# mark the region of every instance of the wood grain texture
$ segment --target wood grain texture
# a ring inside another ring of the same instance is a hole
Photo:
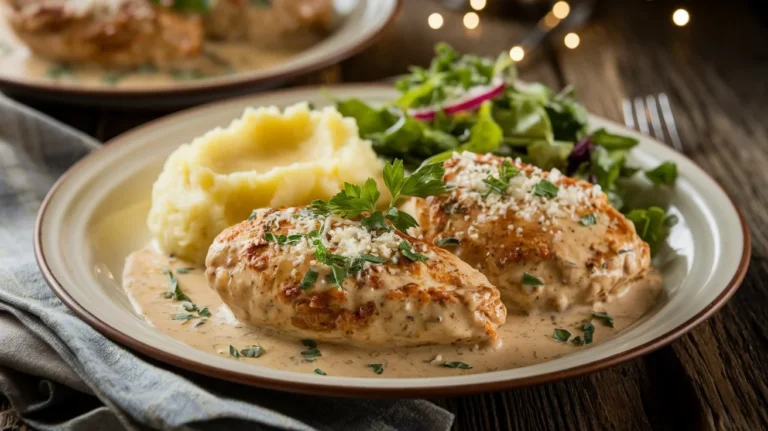
[[[587,376],[551,384],[503,392],[433,401],[456,414],[456,430],[579,430],[583,429],[640,430],[722,429],[754,430],[768,429],[768,333],[765,329],[768,316],[768,120],[768,31],[767,21],[743,4],[732,2],[698,2],[688,6],[692,21],[685,29],[673,26],[669,17],[677,5],[666,1],[623,0],[600,3],[595,16],[587,26],[578,30],[582,43],[575,51],[564,48],[561,35],[554,36],[521,63],[521,78],[559,88],[571,82],[591,112],[622,122],[621,100],[663,92],[669,95],[686,154],[718,180],[743,208],[753,234],[753,260],[743,286],[719,313],[673,344],[637,360]],[[508,49],[524,34],[526,25],[481,14],[482,24],[476,31],[465,31],[459,22],[463,11],[452,12],[429,0],[408,0],[397,26],[371,49],[330,69],[303,79],[300,83],[331,83],[339,81],[372,81],[405,71],[406,65],[428,63],[434,42],[444,39],[463,50],[489,55]],[[103,140],[169,112],[121,111],[32,103],[34,107]],[[428,14],[440,10],[447,21],[442,29],[434,31],[425,26]]]

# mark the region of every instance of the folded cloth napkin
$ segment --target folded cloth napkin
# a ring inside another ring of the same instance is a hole
[[[50,290],[39,271],[33,253],[33,229],[36,212],[43,197],[57,177],[82,156],[99,147],[98,142],[31,109],[0,95],[0,391],[10,402],[16,413],[31,426],[41,429],[116,430],[123,429],[224,429],[361,430],[443,430],[451,427],[453,414],[423,400],[388,401],[318,397],[269,391],[215,380],[150,362],[111,342],[72,314]]]

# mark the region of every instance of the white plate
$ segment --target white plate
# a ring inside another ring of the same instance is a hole
[[[34,56],[24,44],[15,37],[7,22],[0,3],[0,89],[19,94],[71,103],[147,107],[190,105],[278,85],[294,77],[338,63],[370,46],[395,19],[401,0],[333,0],[337,21],[332,32],[325,38],[301,52],[266,66],[251,65],[234,68],[226,74],[216,76],[177,80],[170,73],[138,71],[123,75],[93,66],[62,66]]]
[[[672,160],[678,164],[679,177],[675,188],[668,196],[654,196],[666,199],[681,221],[671,230],[668,249],[653,262],[665,277],[664,291],[652,312],[611,340],[552,361],[516,369],[463,376],[428,378],[361,378],[322,376],[278,370],[234,361],[193,349],[152,328],[135,314],[120,285],[125,256],[146,243],[150,237],[145,222],[150,202],[150,189],[168,155],[179,145],[217,126],[225,126],[248,106],[269,105],[285,106],[308,99],[318,107],[328,103],[317,88],[302,88],[251,96],[185,111],[159,120],[122,135],[75,165],[56,183],[43,204],[38,217],[35,241],[38,263],[55,293],[84,320],[112,339],[165,362],[205,374],[252,385],[296,391],[340,395],[393,396],[450,395],[546,382],[591,372],[641,355],[672,341],[711,315],[734,293],[746,271],[750,250],[749,231],[739,211],[717,183],[689,160],[660,143],[598,117],[590,117],[591,125],[638,137],[640,145],[632,151],[631,164],[645,168],[655,167],[662,160]],[[357,97],[375,103],[393,99],[393,90],[388,87],[359,85],[332,87],[327,90],[340,98]],[[640,188],[645,180],[637,179]]]

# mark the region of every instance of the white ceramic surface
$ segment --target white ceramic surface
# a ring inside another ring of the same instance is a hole
[[[108,81],[92,83],[79,82],[75,79],[60,79],[45,72],[46,68],[29,61],[32,54],[12,33],[5,22],[4,10],[0,7],[0,81],[0,87],[5,91],[46,99],[70,103],[95,104],[125,107],[132,106],[141,108],[171,106],[190,105],[225,97],[230,97],[280,84],[293,77],[338,63],[369,46],[395,18],[401,0],[334,0],[334,8],[338,17],[338,22],[332,33],[316,44],[282,62],[266,67],[238,70],[230,74],[183,81],[173,81],[160,85],[155,83],[144,86],[133,85],[126,87],[110,85]]]
[[[357,378],[322,376],[284,371],[235,361],[198,351],[153,329],[135,314],[120,284],[125,256],[150,240],[145,221],[150,203],[150,189],[167,155],[180,145],[216,126],[225,126],[248,106],[269,105],[284,106],[307,99],[319,107],[328,103],[316,87],[261,94],[188,110],[151,123],[116,138],[103,149],[83,159],[60,180],[46,199],[39,217],[36,245],[41,267],[58,295],[84,319],[108,336],[159,359],[206,374],[257,385],[298,391],[344,395],[421,396],[428,394],[452,394],[495,389],[554,380],[593,371],[650,351],[676,338],[716,310],[734,292],[745,272],[749,251],[749,234],[739,213],[721,187],[692,162],[662,144],[603,119],[590,117],[591,125],[638,137],[642,143],[632,151],[630,163],[648,169],[667,159],[678,164],[679,176],[675,189],[668,194],[653,193],[654,199],[664,198],[681,221],[672,229],[667,248],[653,261],[665,276],[664,291],[656,307],[636,324],[609,341],[548,362],[516,369],[455,377],[398,379],[394,378]],[[361,85],[332,87],[327,90],[340,98],[357,97],[375,103],[393,98],[392,88]],[[638,190],[651,185],[638,176]],[[649,193],[637,193],[637,200]]]

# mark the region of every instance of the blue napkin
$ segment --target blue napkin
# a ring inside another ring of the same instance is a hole
[[[74,162],[101,145],[93,139],[0,95],[0,393],[9,399],[16,413],[28,424],[39,429],[115,430],[124,429],[187,429],[396,430],[446,430],[453,422],[452,414],[424,400],[371,400],[318,397],[277,392],[228,383],[182,371],[140,357],[107,339],[72,314],[51,292],[39,271],[33,255],[33,224],[40,202],[55,180]]]

